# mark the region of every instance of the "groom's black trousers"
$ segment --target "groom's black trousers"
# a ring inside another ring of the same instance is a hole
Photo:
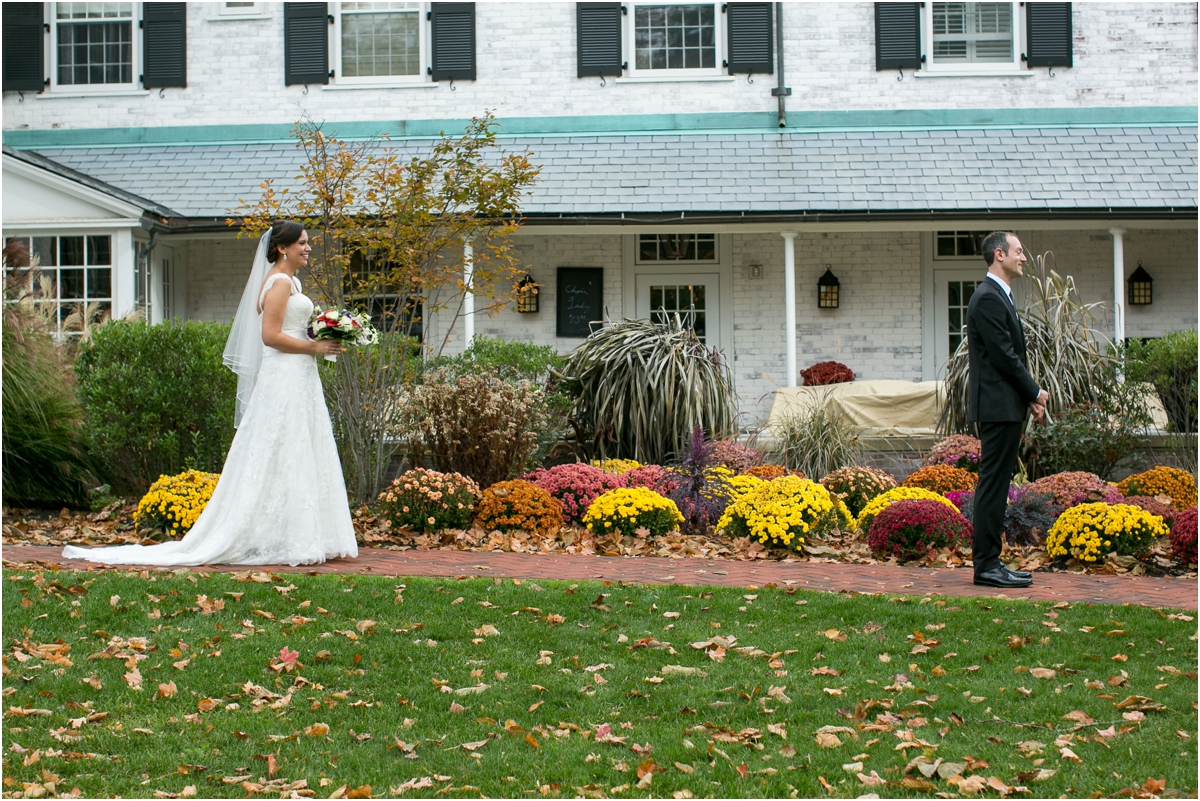
[[[1007,495],[1011,479],[1015,472],[1023,422],[985,422],[977,423],[979,437],[982,443],[979,476],[974,497],[973,525],[974,529],[973,558],[974,574],[979,575],[999,566],[1002,548],[1003,526],[1007,505]]]

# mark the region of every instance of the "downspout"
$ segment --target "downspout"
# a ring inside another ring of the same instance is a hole
[[[786,118],[785,97],[790,96],[792,90],[785,86],[784,66],[783,27],[783,2],[775,2],[776,66],[778,81],[778,86],[772,89],[772,95],[776,97],[778,102],[778,128],[786,128]]]

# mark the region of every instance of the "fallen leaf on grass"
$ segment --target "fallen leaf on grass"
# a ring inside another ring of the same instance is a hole
[[[698,668],[678,665],[664,665],[659,671],[664,675],[681,675],[707,677],[707,673]]]
[[[1055,670],[1043,668],[1030,668],[1028,672],[1036,678],[1049,680],[1054,678],[1057,674]]]
[[[485,740],[466,743],[460,745],[461,748],[469,752],[474,752],[487,744],[490,741],[486,739]]]
[[[815,739],[819,746],[825,748],[836,748],[842,746],[842,741],[834,734],[826,732],[817,732]]]
[[[160,683],[158,687],[157,696],[165,698],[169,698],[175,695],[177,691],[177,687],[173,680],[167,683]]]
[[[307,736],[314,737],[324,736],[329,734],[330,728],[327,724],[318,722],[309,726],[304,729],[304,732]]]
[[[858,773],[857,776],[860,782],[867,786],[878,786],[886,784],[886,780],[879,776],[876,771],[873,770],[869,776],[862,773]]]

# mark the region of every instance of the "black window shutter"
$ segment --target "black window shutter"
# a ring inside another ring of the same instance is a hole
[[[475,3],[432,3],[430,12],[432,49],[430,73],[433,81],[450,80],[476,80],[475,25]]]
[[[622,10],[620,2],[578,2],[577,7],[577,77],[600,76],[620,76],[624,66],[622,58]]]
[[[29,2],[5,2],[2,13],[3,68],[2,91],[23,91],[40,92],[44,87],[45,80],[44,67],[44,4]]]
[[[172,3],[143,3],[143,16],[144,65],[142,80],[143,86],[147,88],[174,87],[186,87],[186,2]]]
[[[726,4],[728,44],[727,70],[729,74],[741,73],[772,74],[774,58],[773,4],[768,2],[744,2]]]
[[[1073,66],[1073,37],[1071,3],[1025,3],[1026,13],[1027,45],[1026,62],[1029,67],[1052,67],[1056,66],[1069,67]]]
[[[920,3],[905,3],[875,2],[876,70],[904,69],[920,69],[922,61],[920,43]]]
[[[284,18],[285,84],[328,84],[329,78],[328,53],[328,12],[327,3],[284,3]]]

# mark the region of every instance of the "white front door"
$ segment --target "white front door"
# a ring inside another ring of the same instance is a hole
[[[708,348],[722,348],[721,333],[720,276],[717,272],[707,273],[639,273],[636,279],[636,314],[639,319],[659,319],[665,315],[679,314],[686,324],[691,325],[700,339]]]
[[[936,377],[940,380],[944,378],[946,362],[966,336],[965,328],[967,307],[974,289],[985,277],[984,271],[976,267],[968,269],[943,269],[934,271],[934,306],[935,340],[934,345]]]

